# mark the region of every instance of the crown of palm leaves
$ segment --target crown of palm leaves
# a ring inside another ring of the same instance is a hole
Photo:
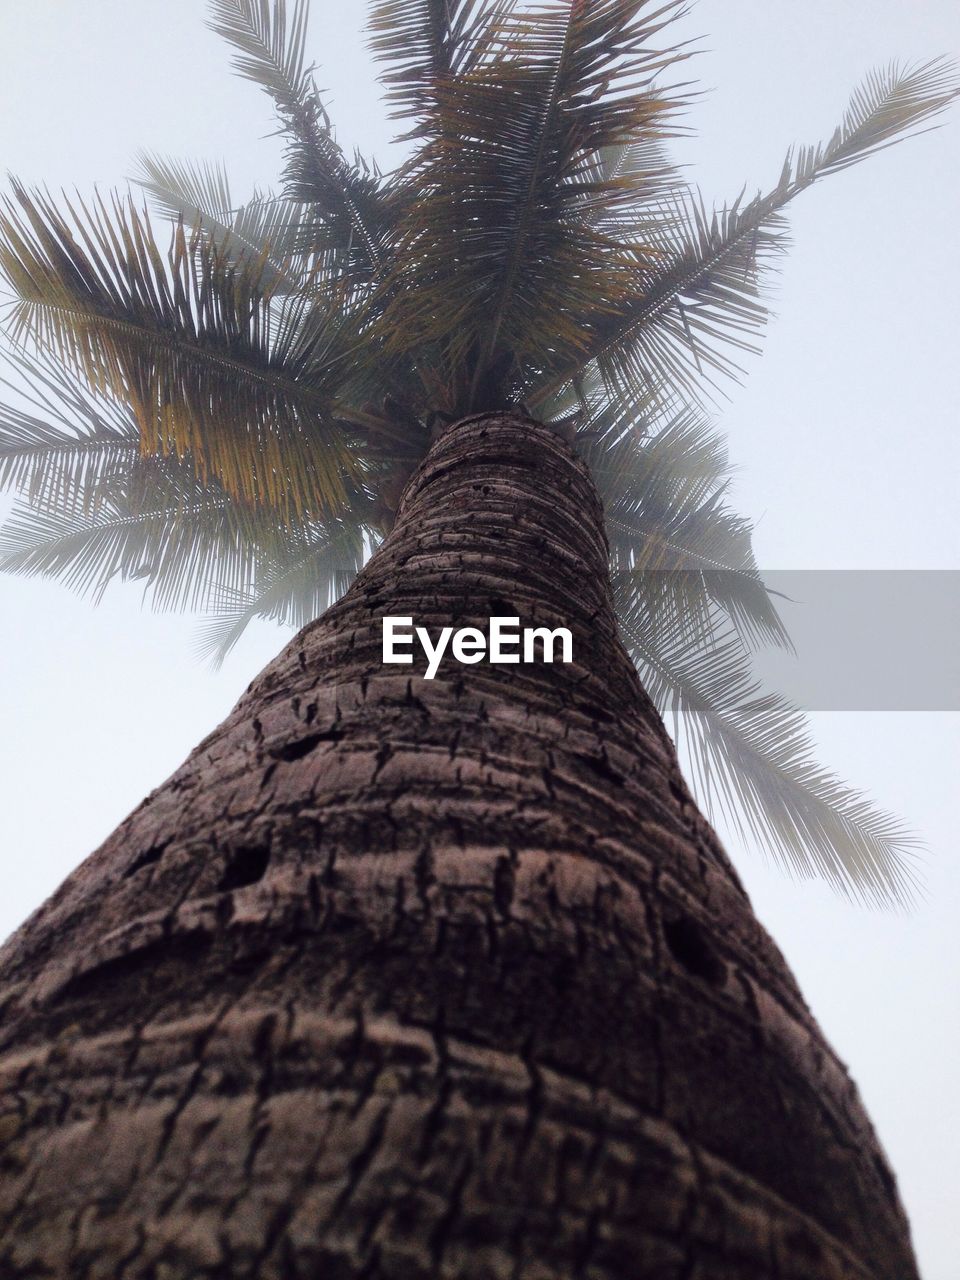
[[[402,121],[405,158],[391,174],[339,148],[307,60],[307,0],[211,0],[210,23],[234,48],[234,68],[271,97],[287,144],[281,190],[236,204],[221,168],[142,155],[137,181],[170,228],[164,240],[135,199],[59,200],[14,184],[0,211],[0,267],[15,298],[7,326],[12,400],[0,410],[0,481],[19,494],[0,541],[0,567],[57,578],[96,597],[112,580],[140,580],[155,606],[210,611],[199,648],[221,660],[255,616],[302,625],[340,595],[389,526],[402,485],[427,450],[437,424],[471,412],[519,405],[570,435],[592,468],[606,506],[613,586],[623,638],[661,710],[674,718],[700,797],[797,873],[821,876],[863,900],[904,901],[911,895],[913,839],[900,823],[816,765],[800,712],[753,681],[751,649],[790,643],[753,559],[750,525],[729,509],[727,452],[699,406],[713,383],[756,346],[765,322],[764,275],[786,247],[786,206],[804,189],[928,125],[958,94],[952,69],[942,61],[875,72],[858,91],[829,142],[791,150],[772,189],[713,209],[681,177],[666,148],[690,94],[680,71],[690,51],[671,39],[681,0],[374,0],[368,28],[392,112]]]

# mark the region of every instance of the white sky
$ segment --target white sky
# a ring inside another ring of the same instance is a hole
[[[734,497],[742,511],[758,520],[757,557],[768,568],[960,568],[957,320],[958,120],[831,181],[800,199],[792,219],[796,247],[785,265],[766,353],[721,413],[739,471]],[[960,1108],[958,1101],[960,864],[956,851],[956,778],[960,764],[960,725],[955,714],[831,713],[814,718],[822,759],[908,819],[927,839],[926,900],[908,919],[851,908],[816,884],[792,884],[729,841],[760,916],[785,951],[824,1029],[852,1070],[900,1179],[925,1280],[957,1280]],[[193,620],[141,612],[136,589],[115,591],[97,611],[55,584],[0,578],[0,847],[5,853],[0,935],[10,932],[227,711],[245,686],[288,637],[269,625],[255,628],[219,675],[199,666],[190,655]],[[0,166],[26,180],[60,186],[114,185],[131,172],[137,149],[227,161],[238,195],[274,180],[280,155],[266,99],[227,72],[227,52],[203,26],[203,0],[30,0],[0,14]],[[960,9],[953,0],[810,0],[802,6],[767,0],[701,0],[687,26],[708,37],[693,70],[713,91],[691,114],[700,134],[682,148],[710,197],[776,181],[786,145],[829,135],[856,80],[877,63],[960,53]],[[374,152],[386,165],[388,137],[359,35],[361,9],[315,0],[312,44],[341,141]]]

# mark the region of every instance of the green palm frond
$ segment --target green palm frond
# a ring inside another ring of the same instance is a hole
[[[854,96],[839,128],[828,142],[789,152],[778,183],[769,193],[709,211],[698,194],[665,200],[658,227],[650,230],[657,250],[633,299],[614,313],[597,319],[582,358],[570,360],[527,397],[531,406],[543,403],[587,364],[597,364],[614,399],[638,386],[671,386],[675,393],[688,393],[716,373],[737,373],[737,353],[754,350],[768,315],[760,292],[765,270],[787,247],[784,211],[789,202],[824,176],[840,171],[909,136],[941,114],[960,92],[954,67],[941,59],[910,68],[893,67],[872,74]]]
[[[442,77],[435,85],[436,104],[422,126],[423,145],[404,175],[418,190],[418,199],[408,204],[399,231],[397,298],[388,313],[404,342],[445,342],[453,368],[467,371],[468,384],[454,393],[459,410],[482,403],[481,388],[495,366],[537,367],[547,352],[576,350],[584,346],[583,316],[618,308],[635,292],[647,246],[617,241],[597,228],[600,212],[628,203],[637,181],[629,172],[603,175],[596,160],[606,149],[663,137],[679,104],[677,93],[655,87],[656,75],[683,56],[677,48],[654,48],[657,36],[678,7],[674,2],[656,10],[641,0],[605,0],[601,3],[552,0],[533,11],[512,7],[502,12],[468,73]]]
[[[756,649],[767,645],[791,650],[791,643],[775,605],[750,555],[747,563],[735,566],[715,557],[724,553],[734,562],[742,544],[749,546],[749,525],[713,499],[692,515],[699,528],[693,535],[682,527],[678,535],[668,524],[666,531],[651,520],[648,530],[634,540],[627,562],[612,563],[611,575],[624,617],[631,619],[642,614],[655,620],[666,636],[683,630],[692,619],[704,624],[716,606],[722,610],[744,644]],[[710,548],[709,558],[701,549],[704,543]]]
[[[364,525],[347,520],[303,530],[298,537],[290,539],[273,554],[258,557],[253,581],[245,591],[222,586],[214,592],[211,601],[212,616],[202,624],[195,647],[197,654],[219,667],[238,642],[246,629],[256,618],[300,628],[321,615],[348,589],[376,541],[375,535]]]
[[[393,115],[423,117],[435,111],[437,87],[449,78],[468,74],[487,48],[502,19],[516,8],[516,0],[374,0],[369,19],[370,47],[376,58],[387,65],[380,78],[388,90],[388,100],[397,105]]]
[[[724,497],[730,469],[722,442],[699,415],[689,410],[647,439],[624,433],[614,445],[599,442],[586,450],[605,501],[613,588],[619,630],[646,686],[664,716],[671,716],[677,743],[691,764],[693,786],[705,808],[726,818],[743,838],[752,840],[798,874],[823,876],[843,891],[870,901],[908,901],[913,883],[910,859],[915,843],[903,826],[815,764],[803,715],[784,700],[761,689],[753,673],[748,649],[770,644],[790,648],[789,639],[755,563],[748,524],[728,509]]]
[[[224,501],[171,507],[161,503],[139,511],[105,493],[94,510],[74,506],[59,510],[18,503],[0,531],[0,570],[27,576],[41,576],[59,581],[78,594],[100,600],[111,582],[141,581],[156,608],[204,608],[207,575],[214,571],[218,578],[249,576],[254,548],[248,541],[238,548],[229,518],[230,504]]]
[[[907,66],[894,61],[884,68],[873,70],[853,95],[841,122],[827,143],[799,149],[795,161],[796,182],[806,185],[827,174],[840,171],[917,133],[920,127],[937,118],[960,95],[955,64],[948,59],[939,58]]]
[[[139,430],[128,407],[94,395],[85,383],[71,376],[55,361],[10,350],[3,356],[13,378],[0,378],[0,382],[12,393],[11,403],[0,403],[0,489],[13,488],[36,506],[92,503],[101,482],[121,465],[132,465],[140,454]]]
[[[111,583],[138,581],[155,609],[206,609],[215,591],[247,589],[253,580],[255,562],[270,546],[280,548],[291,535],[282,522],[265,511],[234,502],[216,483],[199,483],[188,461],[171,458],[120,457],[111,469],[83,480],[74,494],[66,487],[19,501],[0,530],[0,570],[58,580],[72,590],[98,601]]]
[[[132,179],[150,195],[159,211],[170,221],[179,222],[192,229],[205,221],[216,222],[220,236],[229,235],[234,205],[228,174],[222,164],[199,161],[169,158],[142,151],[137,158],[137,170]],[[261,251],[263,246],[247,245],[248,250]]]
[[[680,169],[672,162],[664,138],[653,135],[625,144],[605,147],[586,161],[585,172],[588,190],[609,191],[614,197],[596,202],[589,193],[583,199],[583,215],[597,232],[615,243],[643,246],[648,271],[662,255],[664,210],[683,200],[688,189]],[[591,329],[591,318],[585,314],[582,318],[586,329]]]
[[[241,205],[233,205],[227,174],[221,166],[161,158],[144,152],[140,154],[134,180],[150,197],[155,207],[166,219],[205,236],[230,262],[263,262],[263,285],[270,294],[293,293],[310,288],[312,255],[303,251],[304,242],[315,220],[311,206],[257,194]]]
[[[603,148],[589,163],[593,182],[606,186],[619,181],[624,185],[625,197],[621,202],[603,203],[598,207],[588,205],[594,221],[598,227],[627,238],[645,239],[660,221],[664,200],[687,188],[680,171],[672,160],[664,141],[657,137],[644,137],[637,141]]]
[[[678,748],[689,763],[696,798],[712,817],[721,814],[741,838],[772,854],[779,865],[801,877],[821,877],[850,897],[876,904],[909,904],[917,887],[913,863],[920,844],[902,823],[814,762],[814,749],[803,714],[780,696],[764,692],[752,673],[749,657],[737,635],[718,616],[714,625],[669,640],[640,615],[623,635],[648,690],[664,717],[672,720]]]
[[[143,586],[146,600],[156,609],[216,610],[227,599],[247,598],[268,567],[288,563],[336,532],[353,529],[354,542],[371,544],[375,504],[366,488],[348,483],[348,515],[342,520],[289,523],[270,507],[235,500],[215,480],[201,481],[190,457],[141,454],[140,431],[130,407],[94,392],[85,380],[50,357],[15,350],[4,353],[11,376],[2,380],[17,403],[0,406],[0,487],[12,488],[20,495],[9,521],[0,528],[0,570],[54,579],[98,601],[110,584],[135,580]],[[379,484],[384,461],[375,457],[368,475]]]
[[[357,331],[335,299],[325,308],[298,298],[273,310],[256,264],[233,264],[201,237],[188,237],[181,225],[174,228],[168,253],[159,251],[147,217],[116,199],[110,211],[101,201],[76,213],[68,203],[70,221],[45,197],[16,188],[18,206],[8,200],[0,213],[0,266],[17,297],[12,330],[14,341],[32,341],[83,374],[96,391],[111,393],[132,405],[144,452],[190,454],[202,478],[215,477],[233,496],[295,512],[343,507],[345,499],[344,477],[356,468],[336,415],[333,392],[344,376],[344,355],[358,343]]]
[[[335,140],[305,53],[308,12],[307,0],[294,0],[288,15],[286,0],[212,0],[210,26],[236,49],[233,65],[239,74],[262,87],[272,99],[288,142],[284,192],[290,201],[310,205],[314,220],[304,228],[300,248],[337,248],[345,254],[351,271],[381,276],[387,251],[386,244],[394,219],[393,204],[374,171],[359,159],[351,164]]]
[[[10,410],[11,429],[0,429],[0,466],[7,465],[6,479],[22,494],[7,522],[0,529],[0,570],[58,580],[80,594],[99,600],[110,584],[135,580],[143,586],[145,598],[155,609],[216,610],[227,599],[246,598],[262,580],[265,568],[294,561],[306,547],[314,548],[333,531],[354,530],[354,542],[361,542],[374,509],[368,493],[354,488],[347,519],[291,525],[270,508],[236,501],[215,481],[201,482],[189,458],[140,455],[138,427],[129,410],[83,392],[82,385],[51,363],[51,374],[42,405],[35,391],[31,404],[46,411],[47,420]],[[34,359],[16,367],[36,378],[40,364]],[[23,400],[24,387],[13,385]]]
[[[21,498],[0,530],[0,571],[57,580],[79,594],[99,600],[112,584],[137,581],[153,609],[214,612],[223,609],[224,601],[260,599],[265,576],[293,563],[322,563],[317,549],[335,539],[337,548],[362,547],[373,537],[366,524],[372,509],[369,499],[358,493],[355,508],[346,518],[289,525],[268,509],[235,502],[216,482],[201,483],[187,459],[122,456],[111,471],[102,470],[91,484],[81,485],[79,497],[64,487],[58,494],[49,489],[37,498]],[[356,557],[340,566],[357,571]]]
[[[720,491],[733,474],[726,439],[697,407],[681,406],[655,431],[649,429],[647,421],[629,416],[622,419],[605,400],[600,411],[586,419],[586,426],[602,438],[579,448],[589,466],[608,509],[639,505],[647,491],[659,490],[670,495],[691,494],[697,499]]]
[[[698,413],[687,411],[647,440],[626,434],[612,447],[601,443],[588,450],[604,503],[611,573],[624,627],[633,630],[639,616],[655,623],[665,642],[707,625],[719,607],[746,645],[791,648],[789,638],[754,559],[751,524],[728,508],[726,497],[730,469],[722,442]]]
[[[208,26],[235,47],[233,67],[242,76],[257,84],[269,94],[279,110],[287,114],[293,113],[312,89],[312,79],[305,53],[309,5],[303,0],[294,0],[289,15],[286,0],[211,0]]]

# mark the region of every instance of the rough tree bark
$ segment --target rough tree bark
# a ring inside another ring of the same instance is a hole
[[[14,936],[1,953],[0,1275],[6,1277],[420,1280],[909,1280],[917,1274],[894,1181],[845,1070],[824,1041],[780,955],[762,929],[717,839],[690,799],[668,737],[615,634],[600,505],[586,470],[556,433],[511,414],[470,418],[447,431],[408,485],[393,533],[341,602],[304,630],[249,688],[229,717]],[[574,664],[509,667],[447,663],[430,683],[408,667],[382,666],[380,618],[408,613],[424,626],[481,625],[498,613],[574,631]]]

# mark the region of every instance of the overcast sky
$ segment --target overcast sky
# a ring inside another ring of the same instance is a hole
[[[830,181],[800,199],[792,219],[796,247],[784,266],[765,354],[721,411],[739,473],[733,495],[741,511],[759,521],[756,543],[760,565],[770,568],[960,568],[956,489],[960,472],[958,324],[958,120]],[[960,766],[960,717],[953,713],[819,713],[813,721],[823,760],[909,820],[926,840],[926,900],[907,919],[853,908],[819,885],[791,883],[729,839],[759,915],[782,946],[829,1038],[851,1068],[900,1179],[925,1280],[956,1280],[960,1241],[955,1218],[960,1188],[960,1030],[960,861],[957,856],[956,780]],[[254,628],[221,672],[214,675],[191,658],[192,619],[142,613],[135,588],[114,591],[96,611],[54,584],[0,578],[0,845],[5,853],[0,934],[10,932],[227,711],[251,678],[283,645],[288,634],[266,625]],[[203,0],[33,0],[3,7],[0,31],[0,166],[29,181],[69,187],[113,186],[130,174],[137,149],[227,161],[239,196],[273,180],[280,156],[266,99],[228,72],[226,51],[203,26]],[[706,37],[695,70],[711,92],[690,115],[699,133],[681,149],[710,197],[776,181],[787,145],[829,135],[854,84],[877,63],[960,53],[960,8],[954,0],[809,0],[803,6],[768,0],[701,0],[687,25]],[[312,45],[341,139],[388,162],[388,140],[359,33],[360,9],[315,0]]]

